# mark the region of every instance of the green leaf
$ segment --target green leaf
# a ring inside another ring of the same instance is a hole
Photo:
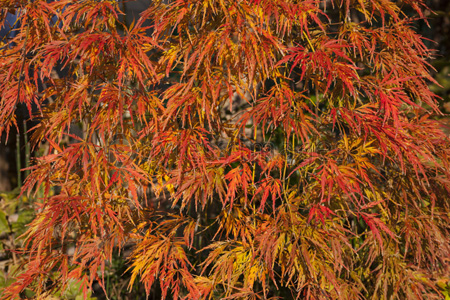
[[[6,215],[4,211],[0,211],[0,233],[7,232],[11,231],[10,230],[8,221],[6,217]]]

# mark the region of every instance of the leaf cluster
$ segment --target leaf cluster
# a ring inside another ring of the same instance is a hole
[[[1,1],[0,20],[15,12],[21,21],[14,36],[3,40],[0,50],[0,133],[7,134],[15,125],[15,108],[24,104],[39,124],[32,129],[34,147],[48,145],[46,156],[36,158],[21,192],[32,193],[39,187],[45,189],[37,214],[25,234],[24,252],[30,257],[25,271],[3,292],[2,299],[15,299],[27,287],[39,295],[65,289],[75,279],[86,296],[95,281],[105,288],[104,273],[115,252],[132,246],[129,258],[130,288],[139,280],[149,295],[158,285],[162,299],[263,299],[280,297],[302,299],[441,299],[444,290],[441,286],[450,272],[450,141],[436,117],[438,98],[427,86],[434,82],[428,70],[433,53],[425,47],[422,37],[414,31],[413,22],[424,18],[424,0],[194,0],[152,1],[135,22],[125,25],[118,0]],[[276,144],[274,151],[259,151],[244,141]],[[414,20],[404,13],[405,7],[412,7],[418,15]],[[55,195],[49,193],[54,187],[61,191]]]

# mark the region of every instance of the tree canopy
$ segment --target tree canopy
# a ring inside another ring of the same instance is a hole
[[[32,290],[38,298],[65,289],[72,280],[78,281],[86,296],[95,281],[105,288],[104,271],[115,254],[130,246],[133,252],[128,256],[129,288],[138,281],[149,295],[159,289],[162,299],[416,299],[443,299],[450,270],[450,142],[439,119],[438,97],[427,86],[435,82],[430,73],[430,59],[434,57],[412,25],[425,21],[423,0],[153,0],[134,23],[125,22],[120,1],[70,0],[43,1],[0,0],[1,28],[7,28],[8,14],[17,14],[19,22],[0,45],[0,134],[7,135],[17,124],[15,110],[23,105],[38,124],[31,129],[33,147],[46,147],[45,154],[34,158],[21,193],[32,195],[42,190],[35,218],[28,227],[22,252],[28,258],[13,284],[2,291],[2,299],[17,299],[26,288]]]

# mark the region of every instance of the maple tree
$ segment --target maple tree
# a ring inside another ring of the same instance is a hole
[[[132,244],[133,250],[129,260],[130,285],[140,282],[148,294],[158,285],[163,299],[259,299],[275,297],[307,299],[441,299],[450,271],[450,143],[438,119],[437,96],[430,91],[429,59],[433,56],[414,29],[413,23],[424,19],[425,3],[421,0],[154,0],[133,24],[125,24],[119,1],[71,0],[44,1],[1,0],[1,19],[4,27],[7,14],[18,13],[20,21],[14,35],[0,41],[0,134],[7,135],[16,125],[15,109],[25,105],[38,125],[31,129],[33,147],[48,145],[47,154],[35,158],[21,192],[31,194],[43,188],[36,215],[25,234],[24,252],[28,258],[15,282],[3,291],[2,299],[16,299],[25,288],[33,290],[38,298],[66,288],[72,280],[78,281],[85,294],[95,281],[104,287],[104,271],[114,252]],[[407,17],[404,8],[413,8],[417,17]],[[82,135],[72,133],[75,126],[82,128]]]

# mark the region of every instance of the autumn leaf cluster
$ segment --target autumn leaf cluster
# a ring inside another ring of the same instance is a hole
[[[31,130],[33,147],[48,146],[46,155],[35,158],[22,191],[29,194],[42,187],[46,191],[37,208],[38,213],[25,234],[24,253],[29,259],[13,285],[3,291],[2,299],[16,299],[26,287],[40,296],[65,288],[71,280],[78,280],[86,293],[95,281],[104,286],[103,273],[114,252],[131,245],[133,251],[129,258],[130,288],[136,280],[150,293],[159,287],[162,299],[264,299],[273,297],[311,299],[442,299],[442,285],[450,272],[450,143],[438,119],[437,96],[427,89],[432,80],[429,62],[433,55],[414,28],[415,22],[424,22],[424,0],[154,0],[132,24],[126,24],[120,1],[68,0],[46,1],[1,0],[0,19],[4,25],[7,14],[18,14],[20,21],[13,36],[5,37],[0,46],[0,134],[7,134],[16,127],[16,107],[26,106],[36,124]],[[256,141],[275,145],[270,151],[256,151]],[[74,127],[81,128],[81,134],[74,134]]]

